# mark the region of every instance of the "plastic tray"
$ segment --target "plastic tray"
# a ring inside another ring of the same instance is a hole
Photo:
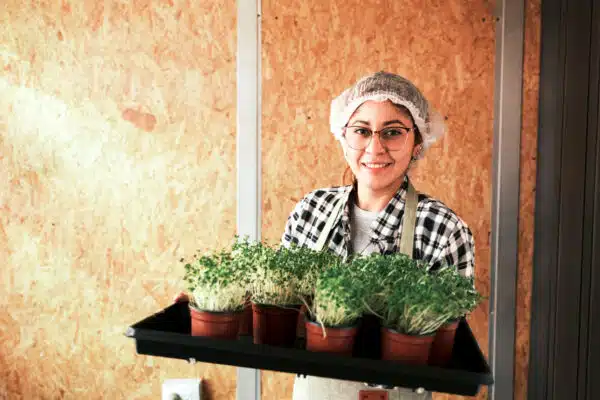
[[[287,348],[253,344],[251,336],[242,336],[237,341],[222,340],[190,335],[190,320],[188,303],[177,303],[129,327],[125,335],[136,340],[136,349],[139,354],[181,359],[193,362],[204,362],[316,376],[382,385],[404,387],[463,395],[475,395],[482,385],[492,385],[493,381],[489,367],[466,321],[462,320],[458,327],[451,361],[447,367],[408,365],[379,359],[378,326],[367,319],[359,331],[353,357],[305,351],[303,338],[298,339],[294,348]]]

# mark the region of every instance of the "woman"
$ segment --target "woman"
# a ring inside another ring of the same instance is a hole
[[[407,176],[410,167],[445,130],[443,120],[431,107],[419,90],[409,81],[397,75],[379,72],[361,79],[332,102],[330,119],[331,131],[340,142],[346,161],[354,176],[353,185],[319,189],[308,194],[297,204],[288,218],[282,240],[284,246],[295,244],[319,250],[325,248],[345,258],[352,254],[388,253],[400,251],[428,263],[432,269],[447,265],[455,266],[466,276],[472,275],[474,268],[474,242],[472,234],[466,223],[444,204],[423,194],[417,194]],[[359,391],[383,392],[361,383],[313,377],[296,377],[293,400],[310,399],[359,399]],[[430,392],[420,393],[407,389],[387,390],[389,399],[426,399],[431,397]]]

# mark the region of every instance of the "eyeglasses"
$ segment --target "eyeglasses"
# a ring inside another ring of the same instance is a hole
[[[389,127],[378,131],[374,131],[362,126],[345,126],[344,138],[349,146],[350,147],[355,150],[363,150],[367,148],[373,138],[374,134],[379,134],[379,140],[383,147],[390,151],[395,151],[403,149],[407,141],[408,133],[414,128],[411,128],[400,126]]]

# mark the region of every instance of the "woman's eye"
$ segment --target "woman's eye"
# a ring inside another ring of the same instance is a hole
[[[384,131],[383,134],[386,137],[391,138],[395,137],[400,136],[403,134],[403,131],[399,129],[391,129]]]
[[[364,128],[356,128],[354,132],[355,134],[363,136],[370,136],[371,133],[368,129]]]

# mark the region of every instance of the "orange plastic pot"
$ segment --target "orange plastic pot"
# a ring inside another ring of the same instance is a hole
[[[222,339],[234,340],[238,338],[240,320],[242,313],[238,312],[228,313],[230,312],[218,312],[202,311],[190,306],[191,328],[191,336],[203,336]]]
[[[382,359],[396,361],[408,364],[419,365],[427,365],[430,351],[434,339],[434,335],[419,336],[407,335],[388,328],[381,328],[381,337]]]
[[[324,338],[323,328],[318,324],[309,320],[305,321],[306,335],[306,349],[315,352],[324,352],[340,354],[352,356],[356,336],[358,330],[357,326],[347,327],[325,327],[326,336]]]
[[[296,339],[296,332],[300,306],[289,306],[281,307],[266,305],[261,305],[252,303],[253,317],[253,342],[256,344],[265,344],[284,347],[292,347]]]
[[[446,366],[450,361],[452,354],[456,332],[459,322],[458,320],[444,325],[439,328],[435,335],[430,352],[428,364],[435,366]]]

